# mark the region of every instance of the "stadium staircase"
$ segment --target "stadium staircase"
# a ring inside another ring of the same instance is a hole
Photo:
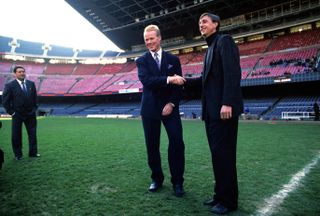
[[[113,76],[112,76],[103,83],[96,88],[95,88],[93,92],[95,92],[99,89],[101,88],[112,79],[115,75],[114,73]]]
[[[40,92],[42,84],[44,79],[46,79],[46,77],[39,77],[39,84],[37,90],[37,92]]]
[[[70,93],[70,92],[75,85],[84,78],[78,77],[77,79],[76,77],[76,82],[73,83],[67,91],[66,93]]]
[[[91,108],[96,106],[100,104],[91,104],[87,106],[80,109],[76,111],[71,112],[68,114],[72,115],[75,115],[84,111]],[[68,107],[68,108],[72,108],[70,107],[72,106]]]
[[[268,116],[266,115],[270,114],[280,101],[281,101],[282,97],[281,97],[277,99],[271,106],[261,113],[262,118],[264,116]]]

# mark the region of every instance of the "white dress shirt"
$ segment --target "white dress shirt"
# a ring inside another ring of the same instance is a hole
[[[23,88],[22,81],[18,79],[16,79],[18,82],[22,90],[23,90]],[[26,83],[26,79],[23,80],[26,90],[27,88]]]

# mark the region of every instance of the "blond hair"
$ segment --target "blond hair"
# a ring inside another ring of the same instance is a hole
[[[144,31],[144,35],[147,33],[145,32],[155,31],[157,36],[159,36],[157,37],[161,36],[159,27],[156,25],[147,25],[149,26],[145,27]]]

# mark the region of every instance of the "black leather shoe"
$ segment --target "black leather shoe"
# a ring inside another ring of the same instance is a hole
[[[40,157],[41,156],[38,152],[37,154],[31,155],[28,156],[30,157]]]
[[[203,201],[203,205],[205,205],[212,206],[212,207],[218,204],[220,202],[214,199],[209,199],[211,200],[208,200],[204,202]]]
[[[185,192],[183,188],[183,185],[173,185],[174,195],[177,197],[182,197],[183,196]]]
[[[237,210],[235,209],[231,209],[224,206],[223,204],[220,203],[216,204],[216,205],[212,207],[210,211],[213,213],[223,215],[221,214],[226,214],[232,211]]]
[[[158,183],[154,181],[150,184],[149,189],[150,192],[155,192],[161,188],[162,188],[162,183]]]

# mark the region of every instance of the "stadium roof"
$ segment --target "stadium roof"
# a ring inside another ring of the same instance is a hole
[[[198,26],[198,19],[201,14],[208,11],[218,14],[223,19],[233,17],[281,3],[276,0],[212,0],[119,0],[115,1],[109,0],[92,0],[88,1],[76,0],[66,0],[66,1],[119,47],[125,50],[131,50],[131,45],[143,44],[143,39],[142,34],[144,27],[150,24],[155,24],[159,26],[161,30],[163,38],[164,39],[182,36],[187,40],[199,35]]]

